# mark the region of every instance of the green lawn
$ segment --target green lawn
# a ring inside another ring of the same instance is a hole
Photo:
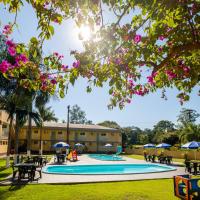
[[[135,159],[144,160],[144,156],[142,155],[137,155],[133,154],[131,155],[127,155],[127,157],[134,158]],[[182,164],[184,163],[184,159],[173,158],[173,162],[177,162],[181,164]]]
[[[62,200],[66,199],[87,200],[117,200],[178,200],[173,194],[173,183],[172,179],[164,179],[162,180],[158,180],[136,181],[125,182],[107,183],[85,184],[71,185],[36,185],[14,186],[4,186],[0,187],[0,199],[11,200],[27,200],[25,199],[34,200]]]
[[[6,160],[4,159],[0,159],[0,181],[5,179],[5,178],[11,174],[12,174],[12,168],[8,168],[4,167],[6,166]]]

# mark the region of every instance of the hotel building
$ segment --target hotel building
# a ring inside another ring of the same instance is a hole
[[[104,152],[107,150],[105,146],[108,143],[113,145],[109,150],[115,152],[118,145],[122,145],[122,139],[120,131],[116,129],[104,127],[99,125],[74,124],[73,124],[69,124],[69,144],[73,147],[77,143],[81,143],[86,147],[85,150],[87,152]],[[67,123],[59,123],[45,122],[42,128],[38,127],[34,125],[32,126],[31,141],[31,151],[37,154],[40,148],[40,139],[42,142],[42,146],[43,152],[55,152],[53,145],[58,142],[67,142]],[[28,130],[26,125],[21,130],[19,136],[19,151],[26,151],[27,141],[27,132]]]

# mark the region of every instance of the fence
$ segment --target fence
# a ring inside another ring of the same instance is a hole
[[[173,156],[175,158],[180,158],[184,159],[184,155],[187,154],[187,157],[191,160],[196,160],[194,159],[200,160],[200,151],[198,150],[182,150],[176,149],[178,150],[157,149],[153,149],[133,148],[132,149],[128,148],[124,151],[128,154],[144,155],[144,151],[145,151],[150,154],[153,154],[158,155],[162,152],[165,154],[163,155]]]

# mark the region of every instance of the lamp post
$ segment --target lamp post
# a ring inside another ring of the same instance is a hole
[[[69,117],[70,105],[68,105],[67,108],[67,144],[69,144]]]

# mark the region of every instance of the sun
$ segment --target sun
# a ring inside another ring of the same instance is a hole
[[[86,41],[91,39],[92,33],[91,28],[87,25],[82,25],[82,26],[78,28],[78,34],[79,40],[83,40]]]

